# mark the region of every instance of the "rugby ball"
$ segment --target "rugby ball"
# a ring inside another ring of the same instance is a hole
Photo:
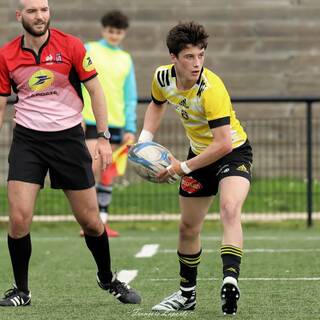
[[[137,174],[141,177],[146,180],[154,183],[158,183],[156,176],[162,169],[170,165],[170,161],[169,157],[170,153],[169,150],[157,143],[150,141],[146,142],[142,142],[134,144],[129,150],[128,159]]]

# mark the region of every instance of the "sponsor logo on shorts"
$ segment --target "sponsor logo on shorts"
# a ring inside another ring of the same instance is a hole
[[[190,194],[193,193],[194,193],[202,189],[203,187],[201,183],[196,180],[192,177],[188,176],[184,176],[181,181],[181,186],[182,190]]]
[[[28,84],[31,90],[34,91],[42,91],[50,87],[54,81],[54,73],[49,70],[39,70],[33,74],[29,80]]]
[[[88,54],[87,52],[83,60],[83,69],[87,72],[93,71],[95,68],[91,58]]]
[[[244,165],[240,165],[239,168],[238,166],[236,170],[239,171],[249,173],[249,172],[245,165],[243,164]]]

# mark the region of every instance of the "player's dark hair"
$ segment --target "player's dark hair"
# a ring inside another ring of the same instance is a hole
[[[206,32],[203,26],[195,22],[191,21],[192,22],[187,22],[183,23],[181,22],[172,28],[168,33],[166,41],[169,52],[177,56],[179,53],[189,45],[197,46],[197,47],[206,49],[208,44],[207,40],[209,36]]]
[[[127,29],[129,26],[129,18],[120,11],[116,10],[112,11],[110,11],[105,14],[101,19],[101,23],[103,27],[113,27],[119,29]]]

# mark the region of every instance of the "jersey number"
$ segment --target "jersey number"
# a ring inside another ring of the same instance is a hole
[[[188,113],[184,110],[182,108],[181,112],[181,116],[185,119],[188,120],[189,118],[189,117]]]

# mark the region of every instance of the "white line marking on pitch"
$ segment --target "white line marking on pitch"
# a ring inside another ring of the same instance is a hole
[[[302,277],[298,278],[239,278],[239,281],[320,281],[320,277],[309,277],[311,278],[305,277]],[[175,281],[178,279],[176,278],[166,278],[158,279],[152,278],[148,280],[155,282],[160,282]],[[221,281],[221,278],[199,278],[196,280],[203,281]]]
[[[302,242],[309,241],[319,241],[320,237],[318,236],[308,236],[306,237],[302,235],[298,235],[294,237],[288,236],[249,236],[245,237],[245,241],[249,242],[254,241],[293,241],[297,242],[304,241]],[[112,238],[109,240],[118,242],[123,241],[149,241],[151,237],[135,235],[131,236],[125,236],[117,238]],[[206,241],[221,241],[221,236],[203,236],[202,235],[201,240]],[[157,235],[157,239],[162,240],[176,240],[178,236],[167,235],[165,236]],[[4,240],[8,240],[5,237]]]
[[[138,272],[138,270],[122,270],[117,273],[117,279],[128,284],[129,283],[137,276]]]
[[[244,239],[247,241],[279,241],[277,240],[286,241],[294,241],[296,242],[301,241],[305,242],[306,241],[320,241],[320,236],[313,236],[305,237],[299,235],[295,237],[281,237],[275,236],[277,237],[259,236],[248,236]],[[32,241],[37,241],[41,242],[50,241],[54,242],[55,241],[67,241],[77,239],[82,240],[77,236],[36,236],[36,235],[32,237]],[[150,241],[150,237],[135,235],[137,236],[125,236],[117,238],[109,238],[110,241],[120,242],[135,241]],[[208,241],[221,241],[221,237],[208,236],[204,236],[200,239]],[[166,236],[157,236],[157,239],[162,240],[176,240],[177,236],[172,236],[168,235]],[[7,237],[0,237],[0,241],[7,241]]]
[[[301,248],[283,249],[277,249],[261,248],[258,248],[254,249],[244,249],[244,253],[281,253],[300,252],[319,252],[320,250],[320,248],[313,248],[305,249]],[[177,250],[175,249],[162,249],[164,250],[159,250],[160,253],[176,253]],[[216,249],[203,249],[202,252],[210,253],[215,252],[220,252],[220,250]]]
[[[146,244],[148,245],[144,245],[141,249],[135,256],[137,258],[143,258],[150,257],[154,256],[157,252],[159,248],[159,244]]]

